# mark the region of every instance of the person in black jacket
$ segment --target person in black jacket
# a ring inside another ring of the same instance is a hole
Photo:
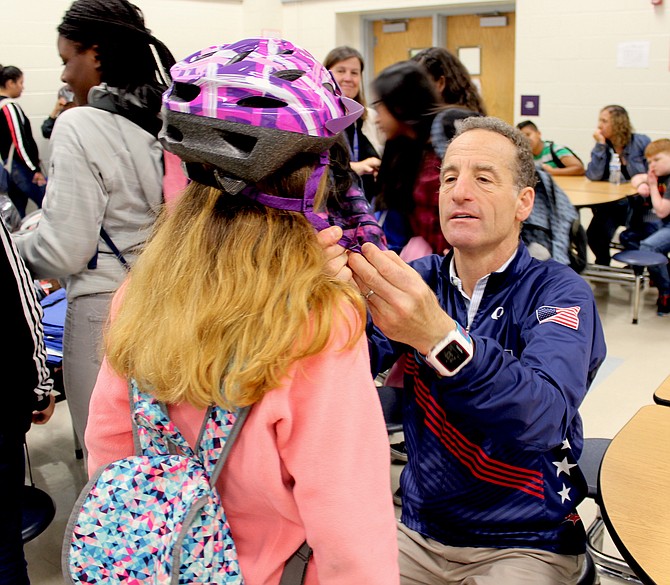
[[[0,156],[9,173],[9,195],[23,218],[29,198],[40,208],[45,193],[46,179],[41,171],[38,148],[33,136],[29,119],[15,100],[21,96],[24,88],[24,76],[22,71],[14,66],[0,66]]]
[[[42,312],[30,274],[12,241],[4,222],[0,221],[0,238],[2,242],[2,254],[0,258],[0,269],[2,276],[4,305],[3,328],[4,362],[11,371],[5,372],[3,393],[3,407],[5,414],[0,431],[0,528],[0,585],[29,585],[26,563],[23,552],[22,529],[22,509],[21,500],[25,474],[25,468],[23,444],[31,423],[45,424],[54,412],[54,398],[51,392],[53,384],[46,363],[46,357],[41,320]]]

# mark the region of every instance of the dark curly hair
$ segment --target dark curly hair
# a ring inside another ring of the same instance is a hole
[[[445,86],[441,95],[445,104],[464,107],[485,116],[486,110],[482,99],[467,70],[460,60],[446,49],[438,47],[433,47],[422,50],[413,56],[412,60],[424,66],[436,82],[443,77],[445,81]]]
[[[132,93],[144,87],[155,93],[164,91],[170,84],[169,69],[175,63],[175,59],[165,45],[153,36],[145,25],[143,14],[139,8],[126,0],[76,0],[66,12],[61,23],[57,29],[60,35],[76,44],[80,52],[95,46],[98,54],[102,82]],[[154,49],[158,56],[159,64],[154,57]]]

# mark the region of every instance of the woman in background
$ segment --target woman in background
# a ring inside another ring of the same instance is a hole
[[[429,73],[444,104],[454,107],[461,107],[479,114],[483,116],[487,115],[486,108],[477,88],[473,82],[468,71],[459,59],[446,49],[439,47],[430,47],[422,50],[412,57],[412,60],[424,66]]]
[[[162,92],[167,89],[168,69],[175,61],[165,46],[146,29],[142,12],[126,0],[76,0],[66,12],[58,29],[58,49],[64,65],[62,81],[71,87],[77,106],[61,113],[52,135],[48,187],[41,218],[37,228],[16,238],[17,247],[35,278],[61,278],[68,293],[63,348],[63,374],[68,406],[79,441],[83,445],[90,397],[101,362],[101,329],[107,318],[111,299],[148,237],[162,205],[163,151],[156,137],[161,125],[160,112]]]
[[[413,237],[423,237],[427,252],[442,254],[448,246],[440,226],[438,203],[439,178],[441,159],[436,153],[431,140],[431,128],[439,109],[440,99],[432,82],[423,67],[413,61],[405,61],[390,66],[383,70],[373,82],[372,87],[375,98],[374,106],[378,116],[378,124],[387,137],[385,149],[377,181],[378,193],[376,201],[376,209],[381,212],[380,218],[390,249],[400,252]]]
[[[609,164],[613,154],[618,154],[621,164],[622,179],[628,181],[635,175],[647,172],[647,162],[643,152],[651,139],[645,135],[634,133],[628,113],[621,105],[608,105],[600,111],[597,128],[593,135],[596,143],[591,152],[591,158],[586,170],[586,176],[592,181],[607,181],[609,177]],[[610,264],[610,244],[618,227],[629,223],[630,214],[634,211],[640,221],[644,220],[645,210],[637,206],[639,201],[628,198],[616,202],[592,206],[593,217],[587,229],[588,244],[595,256],[595,263],[606,266]]]
[[[20,97],[24,89],[24,74],[18,67],[0,65],[0,153],[2,157],[2,164],[6,166],[9,174],[9,184],[8,193],[21,217],[25,216],[28,199],[32,200],[40,208],[45,192],[46,180],[40,169],[40,164],[38,148],[33,136],[30,122],[18,103],[14,101]]]
[[[326,57],[323,64],[332,74],[345,96],[358,102],[365,108],[362,116],[345,131],[350,153],[352,170],[361,178],[362,185],[368,201],[372,200],[375,194],[375,178],[381,162],[385,138],[376,125],[376,114],[374,110],[367,107],[362,84],[362,75],[364,68],[363,58],[359,51],[351,47],[341,46],[330,51]]]

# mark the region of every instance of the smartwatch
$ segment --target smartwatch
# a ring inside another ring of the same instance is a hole
[[[449,377],[454,375],[462,369],[465,365],[471,361],[474,351],[474,345],[468,333],[456,322],[456,328],[450,332],[446,337],[436,344],[434,348],[424,357],[425,361],[440,375]]]

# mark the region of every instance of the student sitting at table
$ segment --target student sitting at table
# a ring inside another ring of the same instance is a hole
[[[583,163],[571,149],[565,146],[555,144],[553,141],[543,140],[542,135],[537,126],[530,119],[517,124],[517,128],[527,137],[530,143],[533,156],[536,163],[543,170],[553,175],[576,176],[584,175],[585,171]]]
[[[586,176],[593,181],[609,181],[609,163],[614,153],[620,157],[622,178],[627,181],[637,174],[647,173],[647,164],[644,155],[644,150],[651,140],[645,135],[634,133],[627,111],[620,105],[607,105],[600,111],[597,128],[593,135],[596,143],[591,152],[591,158],[586,170]],[[599,265],[610,265],[610,244],[617,228],[628,224],[631,202],[626,198],[612,203],[602,204],[592,207],[593,217],[587,229],[588,244],[595,256],[595,263]]]
[[[641,250],[651,251],[666,254],[670,251],[670,189],[670,139],[660,139],[652,142],[644,149],[649,168],[648,173],[634,176],[630,183],[637,186],[638,193],[650,201],[659,226],[654,232],[647,235],[638,245]],[[670,313],[670,275],[666,264],[662,266],[650,266],[649,271],[653,281],[659,289],[657,304],[659,317]]]
[[[627,229],[619,234],[619,241],[625,249],[634,250],[639,250],[641,241],[658,231],[663,225],[663,216],[658,215],[650,196],[650,186],[648,182],[648,173],[640,173],[631,177],[631,186],[635,188],[637,195],[629,197],[629,204],[632,200]],[[645,158],[649,164],[653,158],[662,160],[663,154],[670,151],[670,139],[661,139],[650,143],[645,150]],[[663,194],[665,187],[665,183],[670,177],[664,177],[662,172],[659,181],[659,188]]]

